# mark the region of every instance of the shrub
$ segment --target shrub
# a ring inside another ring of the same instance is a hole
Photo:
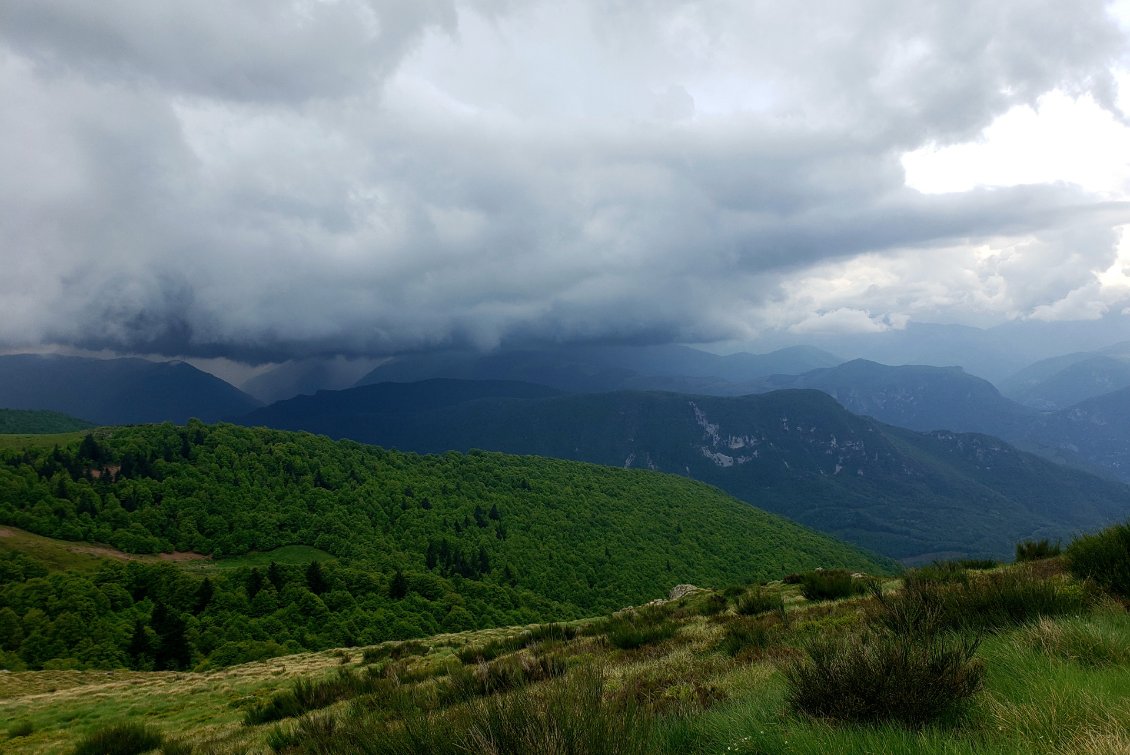
[[[476,663],[489,662],[503,655],[525,647],[529,641],[528,633],[521,634],[490,641],[483,645],[469,645],[459,649],[455,655],[464,663]]]
[[[1040,617],[1077,614],[1083,612],[1092,601],[1092,596],[1084,589],[1058,580],[1043,578],[1023,570],[1014,569],[1006,572],[981,575],[965,582],[945,583],[925,579],[914,571],[905,576],[903,589],[892,595],[884,595],[877,589],[873,590],[877,605],[872,618],[875,623],[897,633],[912,631],[927,633],[950,629],[996,629],[1022,624]]]
[[[937,583],[959,583],[966,584],[969,580],[968,570],[958,562],[950,561],[944,562],[935,562],[929,565],[918,568],[904,575],[904,580],[908,578]]]
[[[771,595],[764,593],[758,588],[739,597],[735,606],[738,613],[745,616],[755,615],[772,611],[784,612],[784,603],[781,594]]]
[[[1073,541],[1067,548],[1065,558],[1069,572],[1078,578],[1091,580],[1105,589],[1124,598],[1130,598],[1130,521],[1107,529],[1095,534],[1083,536]]]
[[[602,623],[602,630],[611,645],[620,649],[629,650],[658,643],[670,638],[676,633],[678,626],[661,613],[657,612],[635,611],[614,616]]]
[[[409,655],[424,655],[428,649],[424,643],[416,640],[402,642],[386,643],[378,646],[364,649],[361,664],[372,664],[385,659],[399,660]]]
[[[1029,540],[1016,544],[1016,562],[1026,562],[1046,559],[1061,555],[1061,547],[1059,543],[1051,544],[1046,538],[1038,541]]]
[[[726,609],[728,602],[724,595],[715,593],[710,595],[700,603],[698,609],[700,614],[704,616],[713,616],[718,614]]]
[[[641,755],[655,751],[650,720],[629,698],[606,699],[603,690],[603,679],[599,672],[591,669],[580,669],[537,694],[531,691],[481,701],[471,707],[466,735],[466,750],[474,752],[507,753],[585,753],[589,755]]]
[[[372,692],[383,681],[369,674],[362,676],[348,669],[338,669],[338,673],[332,677],[316,680],[301,678],[295,680],[290,689],[275,694],[267,701],[253,707],[246,712],[244,718],[244,725],[257,725],[276,721],[300,715],[309,711],[326,707],[344,699]]]
[[[806,599],[813,601],[843,598],[862,593],[865,589],[863,585],[854,581],[850,573],[845,570],[818,570],[802,574],[800,578],[801,592]]]
[[[992,559],[964,559],[954,562],[965,569],[974,570],[987,570],[995,568],[1000,564]]]
[[[9,727],[7,732],[8,738],[19,738],[29,736],[34,732],[34,726],[29,720],[23,720],[12,723]]]
[[[772,623],[762,619],[739,619],[728,623],[723,638],[719,643],[718,649],[730,656],[737,656],[746,651],[764,650],[770,646],[774,638],[775,630]]]
[[[450,676],[450,687],[456,699],[470,699],[520,688],[529,684],[553,678],[564,674],[567,667],[564,659],[558,656],[535,656],[528,653],[522,653],[479,665],[473,668],[459,667]]]
[[[578,633],[576,628],[572,626],[555,623],[549,623],[534,627],[528,634],[529,639],[526,646],[534,643],[546,641],[559,642],[566,642],[576,637]]]
[[[162,745],[163,737],[157,730],[142,724],[131,722],[123,722],[105,726],[87,735],[81,740],[73,751],[74,755],[137,755],[156,749]]]
[[[865,631],[860,634],[812,641],[806,646],[804,655],[789,662],[784,668],[788,702],[794,710],[815,717],[844,722],[863,723],[896,722],[916,728],[958,712],[981,687],[984,669],[975,656],[978,640],[949,634],[899,635],[888,632]]]

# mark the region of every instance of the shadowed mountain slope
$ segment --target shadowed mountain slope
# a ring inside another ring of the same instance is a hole
[[[54,355],[0,355],[0,406],[16,409],[41,409],[57,411],[101,424],[124,424],[169,421],[182,423],[193,417],[208,421],[247,412],[259,405],[257,401],[222,380],[182,362],[155,362],[132,358],[110,359],[105,360]]]

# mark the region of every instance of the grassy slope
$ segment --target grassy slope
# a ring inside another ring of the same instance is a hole
[[[186,570],[203,573],[214,570],[231,570],[247,567],[266,567],[273,562],[284,565],[291,564],[304,566],[312,561],[333,561],[333,556],[319,549],[307,546],[284,546],[273,550],[214,560],[198,554],[187,553],[154,555],[130,554],[103,544],[74,542],[41,536],[13,527],[0,526],[0,552],[9,551],[25,554],[50,571],[96,572],[108,559],[121,561],[136,560],[151,564],[174,559]]]
[[[814,753],[841,752],[996,753],[1114,753],[1130,748],[1130,615],[1121,607],[1105,603],[1082,617],[1052,619],[988,636],[978,653],[987,667],[986,685],[965,718],[917,731],[894,726],[834,726],[789,713],[780,666],[805,638],[842,631],[860,621],[867,599],[811,604],[798,595],[795,587],[774,583],[765,591],[785,596],[788,626],[766,649],[745,651],[734,658],[718,649],[729,627],[743,621],[729,609],[711,618],[700,613],[712,593],[697,593],[663,607],[678,629],[673,638],[639,650],[617,650],[598,637],[583,635],[548,649],[569,659],[565,683],[594,666],[604,669],[606,700],[630,693],[653,716],[654,751]],[[242,726],[243,711],[289,686],[296,677],[325,678],[341,668],[359,668],[363,659],[360,649],[284,657],[210,673],[36,672],[9,674],[0,679],[0,720],[29,723],[33,734],[4,742],[10,752],[57,752],[88,731],[122,719],[146,720],[173,738],[219,753],[265,750],[275,725]],[[433,637],[408,647],[405,659],[387,663],[399,670],[399,688],[407,694],[426,694],[448,670],[461,667],[456,651],[522,634],[522,627]],[[1087,635],[1095,652],[1091,662],[1074,654],[1058,639],[1070,631]],[[344,701],[315,716],[346,721],[380,701],[358,707]],[[294,730],[297,720],[283,720],[282,731]],[[505,705],[505,698],[489,698],[488,704]]]
[[[57,433],[24,433],[0,434],[0,450],[10,449],[15,450],[27,448],[51,448],[57,445],[62,446],[77,442],[86,435],[86,431],[72,431]]]

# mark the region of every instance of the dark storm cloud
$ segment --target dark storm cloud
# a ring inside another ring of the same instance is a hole
[[[806,321],[796,283],[821,266],[889,254],[909,290],[920,280],[951,281],[931,305],[941,312],[969,301],[961,286],[987,286],[1004,274],[1032,295],[984,305],[1006,318],[1051,305],[1082,285],[1068,276],[1037,280],[1048,259],[1067,255],[1081,271],[1104,269],[1114,260],[1114,225],[1130,222],[1127,207],[1062,184],[925,196],[905,187],[900,155],[907,149],[968,139],[1006,109],[1054,88],[1089,93],[1113,108],[1110,66],[1124,43],[1100,4],[816,2],[801,19],[782,5],[653,3],[489,4],[323,2],[215,4],[13,2],[0,9],[0,82],[10,106],[0,113],[0,228],[6,274],[0,281],[0,346],[54,344],[125,351],[272,360],[314,354],[358,355],[455,345],[490,347],[506,340],[706,341],[747,336],[765,323],[765,307],[778,306],[785,326]],[[987,273],[951,249],[1001,239],[1036,239]],[[915,301],[861,297],[843,306],[911,315]]]

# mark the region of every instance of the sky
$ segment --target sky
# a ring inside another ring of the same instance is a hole
[[[3,0],[0,20],[0,352],[66,350],[266,363],[311,356],[377,357],[402,351],[540,343],[744,343],[765,336],[884,332],[922,321],[987,326],[1130,316],[1130,1],[981,0],[812,0],[808,3],[650,0],[269,0],[166,2],[152,0]]]

